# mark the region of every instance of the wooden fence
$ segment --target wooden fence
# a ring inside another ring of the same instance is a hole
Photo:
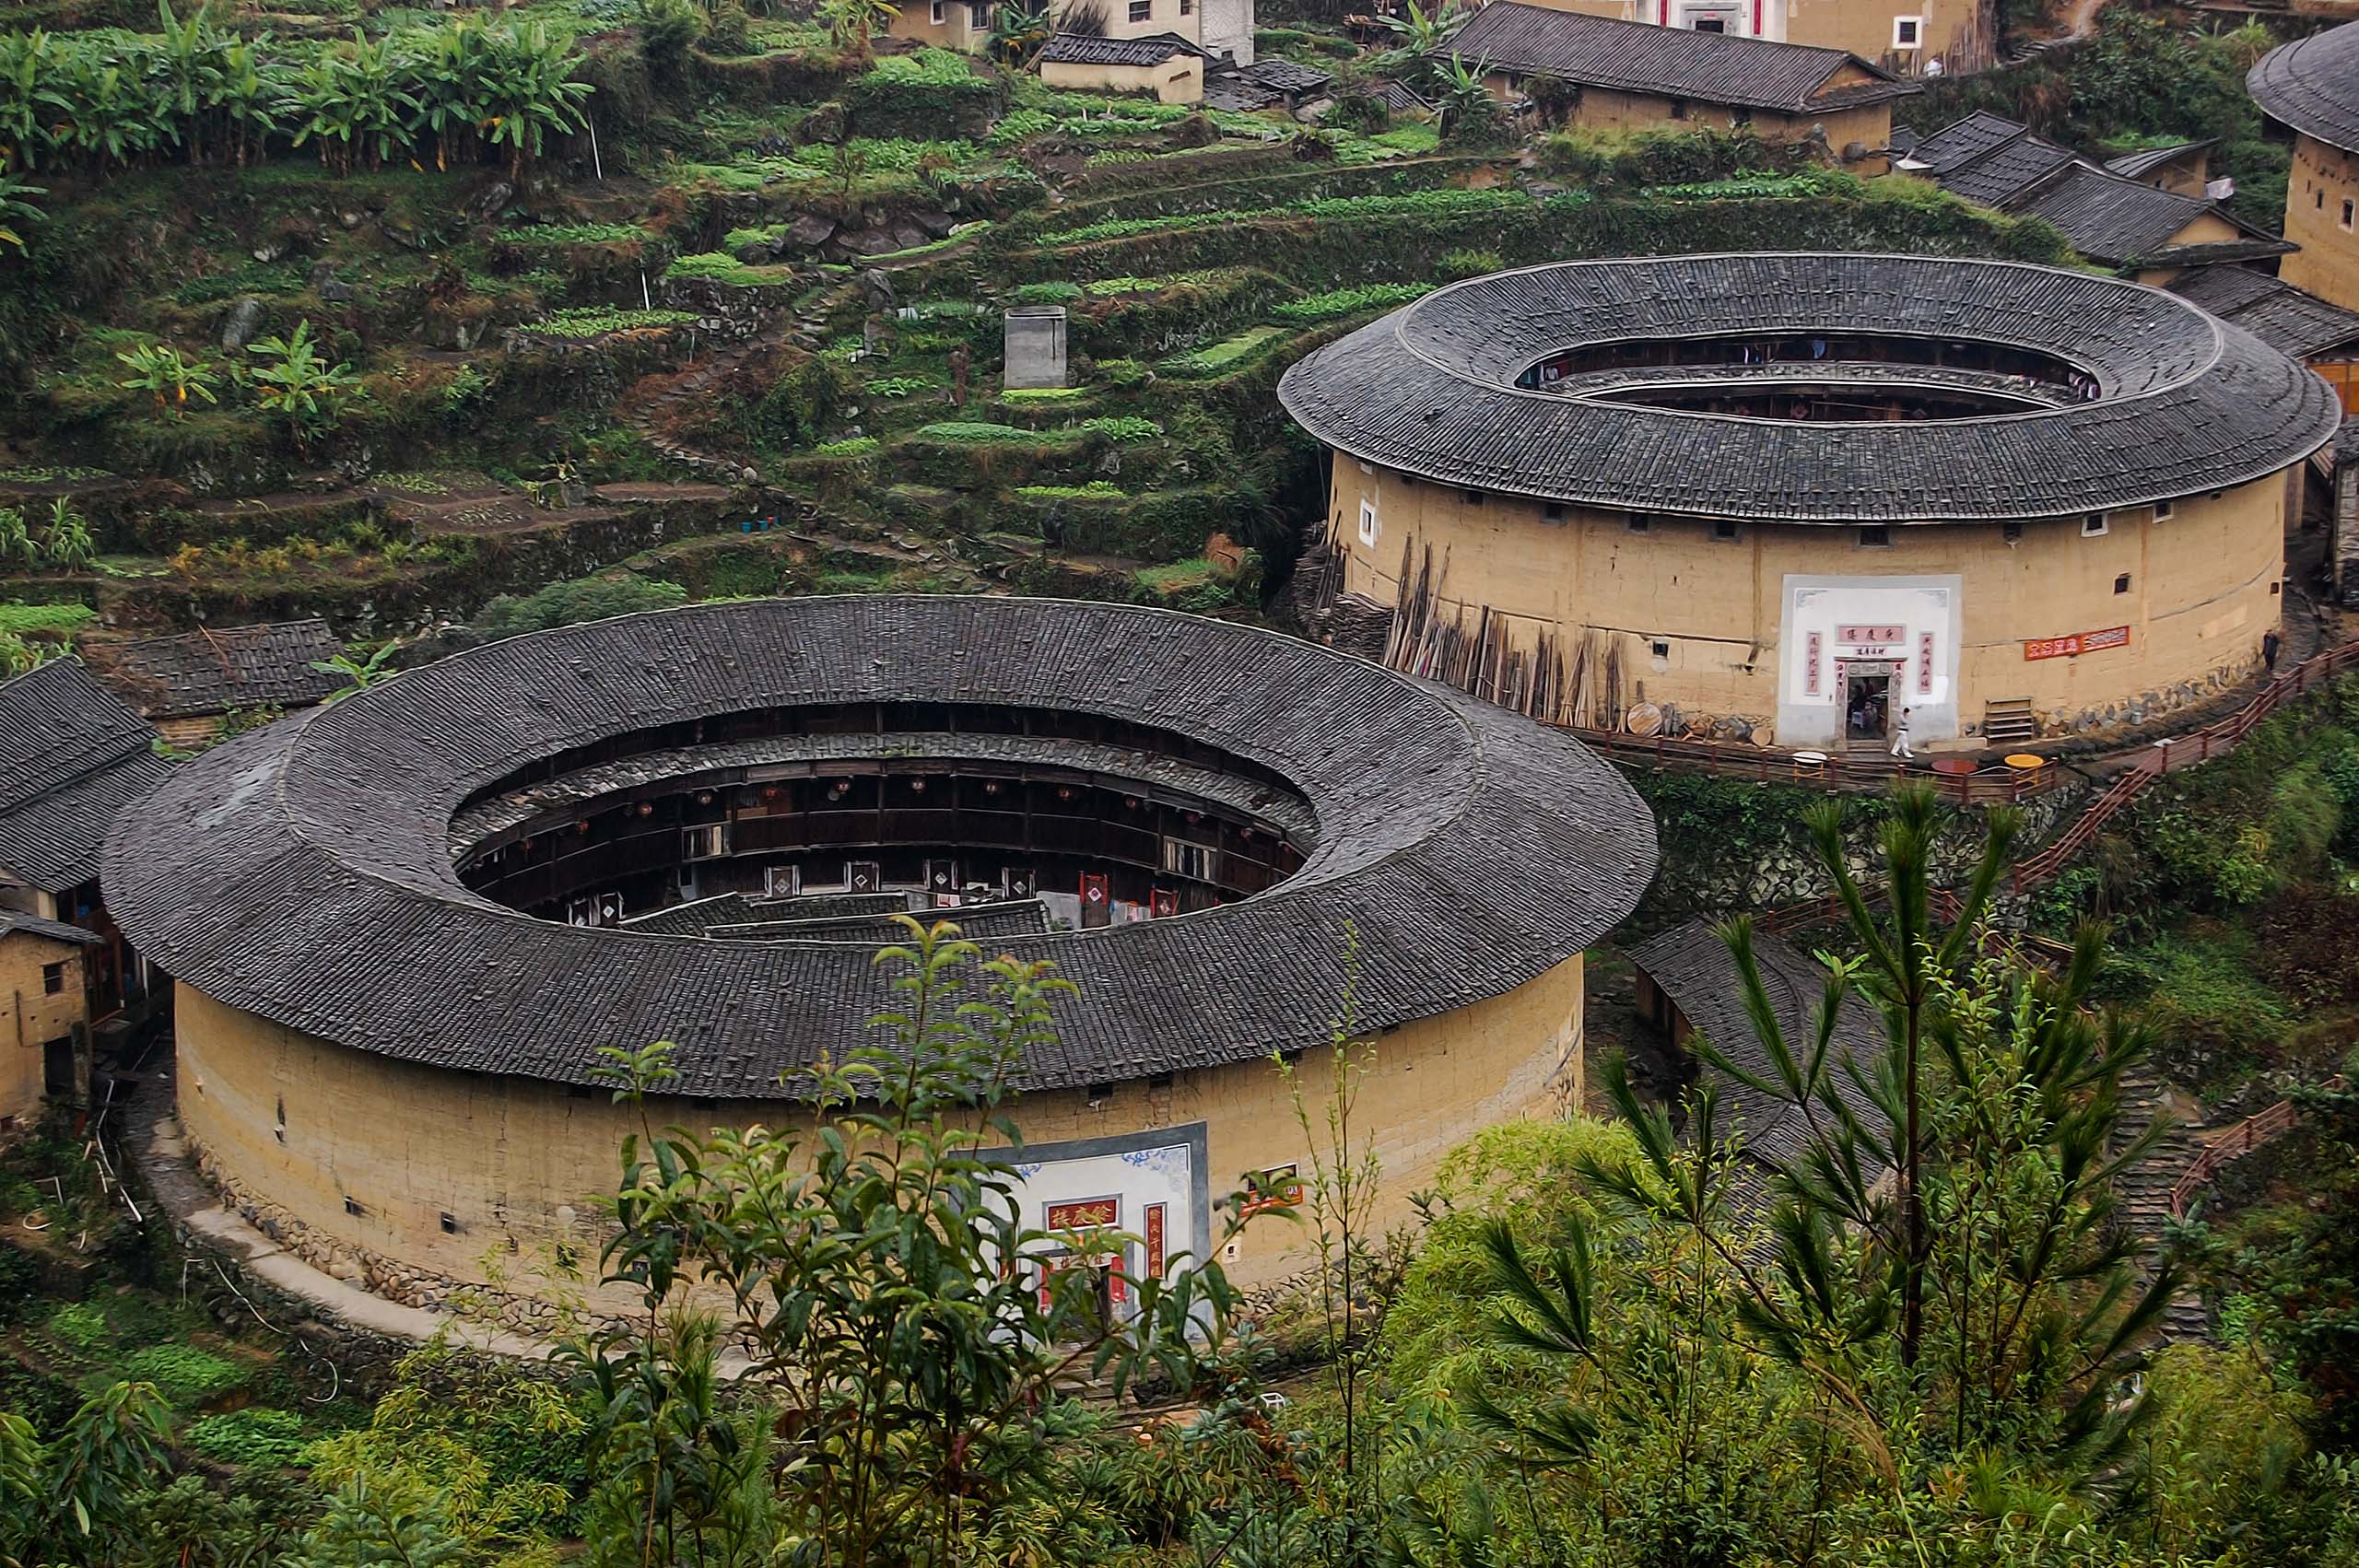
[[[2246,1118],[2208,1141],[2169,1190],[2168,1200],[2173,1217],[2184,1220],[2196,1196],[2207,1187],[2220,1168],[2277,1140],[2298,1125],[2302,1114],[2297,1103],[2285,1099]],[[2328,1090],[2340,1088],[2345,1080],[2340,1074],[2317,1086]]]
[[[2128,764],[2105,792],[2058,837],[2013,867],[2013,890],[2020,895],[2046,883],[2091,844],[2101,830],[2153,781],[2167,774],[2225,755],[2286,702],[2305,695],[2359,664],[2359,640],[2324,650],[2272,679],[2253,699],[2233,714],[2190,734],[2159,742]]]

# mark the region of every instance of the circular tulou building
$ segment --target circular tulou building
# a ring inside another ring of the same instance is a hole
[[[2017,263],[1887,254],[1686,255],[1543,265],[1456,283],[1312,353],[1284,376],[1281,402],[1332,453],[1331,541],[1344,593],[1400,611],[1386,658],[1404,669],[1476,671],[1485,690],[1509,667],[1527,711],[1601,728],[1648,720],[1785,744],[1879,743],[1904,708],[1916,742],[1966,736],[1996,741],[2142,722],[2242,680],[2259,666],[2262,635],[2278,626],[2284,531],[2304,460],[2333,437],[2340,412],[2325,383],[2286,356],[2165,293],[2111,278]],[[1451,659],[1446,634],[1473,638],[1484,656]]]
[[[432,665],[206,753],[114,829],[104,870],[119,923],[175,979],[180,1118],[205,1170],[249,1216],[320,1264],[398,1298],[433,1303],[452,1281],[499,1282],[557,1247],[595,1258],[592,1195],[612,1190],[620,1140],[639,1120],[593,1080],[597,1048],[676,1041],[675,1096],[650,1108],[656,1125],[780,1124],[802,1114],[780,1080],[857,1042],[889,996],[873,956],[897,910],[941,906],[992,951],[1051,961],[1080,990],[1059,1004],[1060,1039],[1024,1064],[1022,1199],[1033,1223],[1120,1227],[1133,1274],[1209,1244],[1213,1199],[1240,1183],[1284,1205],[1310,1155],[1272,1054],[1322,1054],[1344,1008],[1378,1047],[1356,1112],[1382,1159],[1386,1222],[1456,1141],[1579,1091],[1584,948],[1635,906],[1656,863],[1653,820],[1616,773],[1571,739],[1463,696],[1295,639],[1159,611],[1037,600],[863,597],[759,602],[639,615],[500,642]],[[1270,1281],[1304,1265],[1304,1232],[1281,1223],[1250,1230],[1228,1262],[1242,1281]]]
[[[2248,77],[2248,89],[2269,118],[2291,131],[2293,146],[2283,236],[2301,247],[2280,263],[2280,278],[2349,309],[2359,309],[2359,23],[2347,23],[2271,50],[2254,65]]]

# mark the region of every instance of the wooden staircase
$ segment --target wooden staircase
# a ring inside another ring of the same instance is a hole
[[[2030,698],[1993,699],[1987,703],[1982,726],[1982,738],[1990,746],[2018,745],[2036,739],[2037,727]]]

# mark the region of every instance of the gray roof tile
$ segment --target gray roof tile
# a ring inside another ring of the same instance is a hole
[[[2359,22],[2351,22],[2278,47],[2263,56],[2248,75],[2248,89],[2269,116],[2315,139],[2346,150],[2359,151]]]

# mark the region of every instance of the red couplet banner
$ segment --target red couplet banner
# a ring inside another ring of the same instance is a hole
[[[2131,630],[2127,625],[2103,630],[2073,634],[2060,638],[2025,640],[2025,656],[2027,661],[2072,656],[2086,652],[2129,646]]]

